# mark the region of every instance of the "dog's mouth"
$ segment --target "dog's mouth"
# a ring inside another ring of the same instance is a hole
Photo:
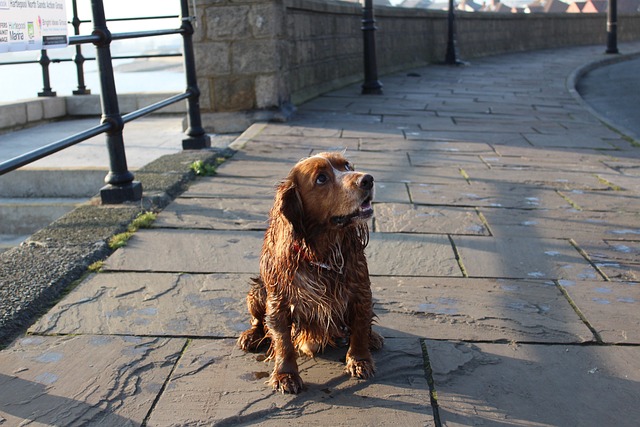
[[[331,221],[334,225],[343,226],[349,225],[352,221],[363,221],[367,220],[373,216],[372,196],[368,196],[355,211],[347,215],[337,216],[332,217]]]

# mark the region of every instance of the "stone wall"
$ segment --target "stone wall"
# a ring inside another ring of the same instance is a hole
[[[204,125],[209,131],[226,132],[242,130],[255,121],[277,117],[283,114],[283,107],[303,102],[325,92],[363,80],[363,44],[361,27],[362,11],[360,4],[326,0],[196,0],[197,24],[194,43]],[[456,13],[458,54],[462,60],[509,52],[577,45],[602,44],[604,52],[606,41],[606,16],[602,14],[522,14]],[[385,7],[376,7],[375,12],[378,30],[376,36],[379,75],[442,61],[446,52],[447,12]],[[618,38],[620,42],[640,39],[640,14],[618,16]]]

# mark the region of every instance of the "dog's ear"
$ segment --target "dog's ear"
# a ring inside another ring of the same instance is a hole
[[[304,224],[303,222],[304,212],[302,200],[296,185],[292,182],[288,181],[280,185],[278,193],[280,194],[280,211],[285,218],[292,224],[294,231],[297,235],[304,235]]]

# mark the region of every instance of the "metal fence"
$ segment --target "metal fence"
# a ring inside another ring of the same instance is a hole
[[[0,163],[0,175],[11,171],[103,133],[106,133],[106,143],[110,160],[109,171],[105,179],[107,185],[100,190],[102,203],[111,204],[140,200],[142,196],[142,186],[128,169],[126,159],[123,135],[124,124],[182,100],[186,100],[188,125],[182,144],[184,149],[199,149],[209,147],[210,141],[201,124],[199,101],[200,92],[197,84],[194,53],[192,41],[193,31],[192,18],[189,14],[188,0],[180,0],[181,14],[181,26],[178,28],[120,33],[110,33],[104,11],[103,0],[91,0],[93,30],[90,35],[79,35],[79,26],[83,21],[78,20],[76,2],[73,2],[73,23],[75,35],[69,37],[69,44],[77,46],[74,61],[78,70],[78,90],[75,94],[89,93],[84,85],[82,66],[84,59],[80,48],[81,44],[93,44],[96,48],[96,58],[101,89],[101,101],[102,117],[99,125],[9,160]],[[110,45],[112,41],[137,38],[162,36],[180,34],[183,40],[183,56],[186,81],[186,90],[179,94],[124,115],[120,114],[114,77]],[[55,96],[48,82],[48,65],[45,50],[39,62],[43,65],[44,90],[41,96]]]

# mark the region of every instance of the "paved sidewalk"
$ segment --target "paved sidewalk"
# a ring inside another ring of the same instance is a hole
[[[90,275],[0,355],[0,424],[151,426],[195,425],[556,426],[636,426],[640,409],[640,148],[596,119],[569,91],[566,78],[581,65],[603,58],[603,46],[504,55],[475,60],[467,67],[431,66],[382,78],[384,96],[361,96],[357,85],[322,96],[300,107],[292,122],[254,125],[231,146],[239,151],[219,168],[217,176],[197,180],[159,215],[152,228],[138,231],[129,242],[106,260],[101,272]],[[374,175],[378,190],[368,255],[378,322],[376,328],[386,339],[384,349],[374,354],[379,372],[373,381],[352,380],[342,373],[345,349],[333,349],[314,360],[300,359],[301,374],[309,389],[297,396],[274,394],[264,382],[272,367],[261,355],[245,354],[235,347],[236,336],[249,325],[244,301],[250,276],[258,272],[258,257],[274,185],[298,159],[319,151],[344,149],[358,168]],[[623,52],[640,51],[640,43],[620,45]]]

